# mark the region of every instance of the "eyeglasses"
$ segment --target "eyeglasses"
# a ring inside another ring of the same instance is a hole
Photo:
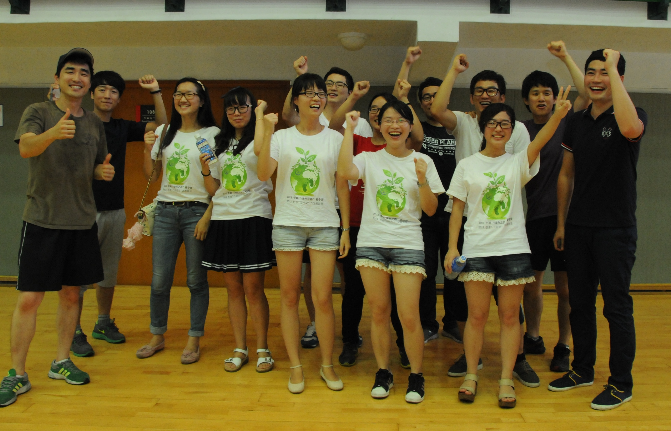
[[[494,97],[498,94],[500,90],[498,88],[494,87],[485,88],[479,87],[475,87],[474,90],[473,95],[476,96],[481,96],[486,92],[488,96],[493,97]]]
[[[305,91],[297,94],[302,95],[304,95],[309,98],[313,98],[316,96],[320,99],[326,99],[327,95],[326,96],[326,92],[321,91],[317,92],[313,91]]]
[[[199,96],[197,95],[199,94],[191,92],[183,93],[179,92],[175,92],[172,97],[176,100],[180,100],[183,96],[184,97],[188,100],[192,100],[195,96]]]
[[[346,83],[338,81],[328,80],[324,82],[327,88],[335,85],[338,88],[336,89],[348,88],[348,86]]]
[[[373,106],[369,108],[369,113],[375,114],[379,113],[379,112],[381,108],[376,106]]]
[[[241,114],[244,114],[248,112],[251,105],[247,104],[246,105],[232,106],[228,107],[225,109],[226,113],[230,115],[234,115],[236,110]]]
[[[498,125],[499,126],[503,129],[511,129],[512,125],[511,121],[506,120],[500,121],[491,120],[486,123],[486,128],[496,129]]]
[[[407,119],[403,118],[399,118],[395,120],[394,120],[390,118],[385,118],[383,119],[382,119],[381,123],[385,125],[391,125],[395,123],[401,126],[405,125],[409,123]]]
[[[428,93],[423,95],[422,94],[421,101],[425,102],[429,102],[433,99],[434,99],[437,93],[429,94]]]

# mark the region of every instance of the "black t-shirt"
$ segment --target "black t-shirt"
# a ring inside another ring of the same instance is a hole
[[[456,141],[455,137],[448,133],[444,126],[437,127],[425,122],[421,122],[424,133],[424,138],[420,152],[427,155],[433,160],[444,189],[447,190],[449,186],[456,167],[455,148],[456,150]],[[438,211],[443,211],[448,202],[449,198],[446,194],[441,194],[438,199]],[[422,218],[427,217],[423,212]]]
[[[96,207],[98,212],[103,211],[116,210],[124,208],[124,174],[125,168],[126,146],[127,142],[143,141],[147,122],[137,122],[121,119],[112,119],[108,122],[103,122],[107,141],[108,152],[112,155],[110,162],[115,167],[115,174],[112,181],[93,181],[93,190]]]
[[[643,134],[635,140],[630,140],[621,134],[612,107],[595,119],[591,118],[591,105],[586,110],[578,112],[569,119],[565,132],[563,147],[572,153],[575,167],[574,187],[566,223],[582,226],[595,227],[626,227],[635,225],[637,164],[641,141],[647,122],[647,115],[643,109],[636,108],[639,119],[644,127]]]

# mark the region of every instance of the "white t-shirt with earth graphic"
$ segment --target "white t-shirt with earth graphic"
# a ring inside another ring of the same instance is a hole
[[[206,139],[212,147],[215,137],[219,132],[219,128],[213,127],[204,128],[196,132],[188,133],[177,131],[171,143],[161,153],[162,165],[162,178],[161,187],[157,195],[158,201],[172,202],[191,201],[197,201],[209,204],[210,197],[205,187],[201,171],[201,165],[199,157],[200,153],[196,145],[196,135]],[[160,143],[158,138],[152,149],[151,156],[153,160],[157,160]],[[160,136],[164,126],[158,127],[155,133]]]
[[[364,199],[360,230],[357,239],[357,247],[370,247],[401,248],[415,250],[425,250],[420,223],[422,212],[414,158],[423,158],[428,166],[426,176],[432,192],[439,194],[445,192],[434,164],[429,156],[414,151],[409,155],[402,158],[395,157],[384,149],[376,152],[364,152],[355,156],[353,160],[359,171],[359,177],[364,183]]]
[[[513,155],[509,153],[493,158],[478,153],[459,161],[447,193],[451,197],[459,199],[467,203],[467,221],[464,227],[465,236],[462,254],[468,258],[477,257],[500,256],[530,252],[526,231],[522,197],[522,191],[527,182],[538,173],[540,164],[540,155],[530,168],[526,150]]]
[[[276,206],[273,224],[283,226],[320,227],[340,227],[340,222],[335,205],[336,197],[335,178],[338,156],[343,137],[340,133],[326,127],[320,133],[310,136],[303,135],[294,126],[274,133],[271,139],[271,157],[278,162],[275,196]]]
[[[259,181],[257,174],[258,157],[254,154],[254,141],[250,142],[242,152],[234,156],[233,151],[238,142],[233,139],[233,146],[227,151],[220,154],[216,166],[211,166],[212,177],[222,182],[213,199],[213,207],[212,220],[231,220],[258,217],[272,219],[271,205],[268,199],[268,195],[272,190],[272,183],[270,179],[264,182]]]

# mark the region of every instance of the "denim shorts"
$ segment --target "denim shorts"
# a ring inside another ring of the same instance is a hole
[[[524,253],[500,256],[478,257],[468,258],[464,268],[458,279],[463,282],[472,281],[485,281],[500,286],[524,284],[535,281],[534,271],[531,265],[530,253]]]
[[[338,250],[340,246],[340,237],[339,228],[335,227],[314,227],[286,226],[274,225],[272,233],[273,251],[301,251],[307,248],[320,251],[329,251]]]
[[[417,250],[398,248],[368,247],[357,247],[356,252],[356,268],[369,267],[379,269],[390,273],[394,272],[401,273],[419,273],[426,279],[424,250]]]

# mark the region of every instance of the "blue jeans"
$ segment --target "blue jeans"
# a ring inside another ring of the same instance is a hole
[[[206,208],[194,206],[190,208],[167,205],[160,203],[156,206],[153,236],[153,273],[150,300],[150,330],[152,334],[159,335],[166,333],[170,300],[170,293],[173,280],[176,261],[181,244],[185,243],[187,275],[187,285],[191,292],[190,309],[190,319],[191,325],[188,336],[199,337],[204,335],[204,327],[209,304],[209,287],[207,279],[207,270],[201,266],[204,248],[203,242],[194,238],[194,231]]]

